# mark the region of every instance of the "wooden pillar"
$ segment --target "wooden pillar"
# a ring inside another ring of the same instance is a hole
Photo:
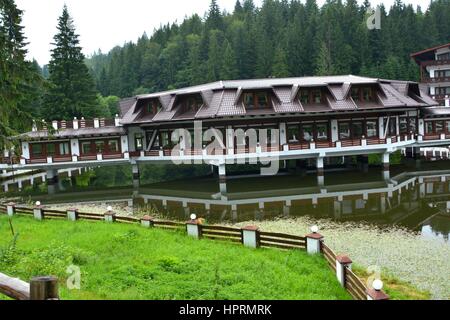
[[[58,285],[58,279],[55,277],[48,276],[50,277],[37,277],[33,278],[30,282],[30,300],[59,300]]]

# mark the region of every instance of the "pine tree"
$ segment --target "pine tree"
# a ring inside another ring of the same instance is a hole
[[[97,94],[94,81],[88,70],[84,62],[85,57],[82,52],[72,19],[69,14],[67,7],[64,6],[62,14],[58,21],[58,32],[54,37],[55,42],[52,44],[55,46],[52,50],[51,60],[49,66],[50,78],[49,76],[50,87],[44,99],[44,111],[43,115],[47,120],[60,119],[70,120],[74,117],[79,117],[91,118],[97,116]]]
[[[41,79],[37,70],[33,68],[33,64],[25,59],[27,54],[25,38],[23,34],[22,19],[22,11],[18,8],[13,0],[0,0],[0,149],[10,144],[6,137],[15,134],[18,130],[22,130],[31,127],[32,113],[37,113],[37,110],[30,109],[32,104],[38,102],[38,90],[41,83]]]
[[[219,30],[223,30],[224,24],[222,15],[219,7],[216,0],[211,0],[210,8],[207,17],[206,21],[206,25],[207,29],[211,30],[215,29]]]
[[[275,54],[274,61],[272,68],[272,76],[278,78],[288,77],[292,74],[289,71],[287,60],[286,52],[280,47],[278,47]]]
[[[315,75],[319,76],[323,76],[330,75],[334,74],[334,70],[331,58],[331,54],[329,49],[325,42],[323,42],[320,48],[319,54],[317,58]]]
[[[238,74],[237,66],[236,63],[236,59],[234,51],[230,44],[226,39],[223,46],[224,48],[223,61],[221,70],[220,75],[221,80],[229,80],[236,79]]]

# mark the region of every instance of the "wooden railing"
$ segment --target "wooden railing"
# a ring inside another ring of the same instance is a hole
[[[329,265],[332,270],[336,271],[336,254],[323,242],[321,242],[321,249],[324,256]]]
[[[344,270],[345,283],[345,287],[355,300],[367,300],[367,288],[360,278],[359,278],[347,267],[345,267]]]
[[[290,250],[291,249],[306,249],[306,238],[304,237],[298,236],[279,233],[259,232],[259,245],[262,247],[273,247]]]
[[[17,278],[10,277],[0,272],[0,293],[12,299],[19,300],[59,300],[58,278],[50,276],[44,277],[35,277],[31,279],[30,284]]]

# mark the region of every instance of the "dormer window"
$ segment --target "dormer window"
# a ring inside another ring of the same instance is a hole
[[[149,103],[147,106],[147,113],[150,114],[156,115],[157,113],[161,111],[162,107],[161,102],[160,104],[159,100],[154,100],[150,102]]]
[[[320,90],[314,90],[312,94],[313,99],[313,103],[318,104],[320,104],[322,101],[322,94]]]
[[[301,103],[304,104],[321,104],[323,101],[323,97],[322,92],[319,88],[315,90],[301,90],[299,94],[299,98]]]
[[[373,89],[370,87],[353,87],[351,91],[351,95],[354,102],[368,102],[373,101]]]
[[[264,109],[269,108],[270,102],[270,98],[267,92],[248,92],[244,93],[243,102],[245,106],[245,108],[249,110],[256,109]]]
[[[202,96],[191,96],[187,98],[186,99],[184,103],[184,112],[198,112],[198,111],[201,107],[203,105],[203,101],[201,97]]]
[[[300,93],[300,100],[302,104],[309,104],[309,92],[306,90],[302,90]]]

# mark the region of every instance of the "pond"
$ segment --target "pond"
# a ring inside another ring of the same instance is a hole
[[[325,173],[325,184],[318,184],[315,173],[284,174],[273,177],[258,177],[254,176],[230,177],[226,183],[220,183],[217,178],[209,174],[209,168],[194,169],[189,168],[179,169],[150,166],[141,168],[141,185],[137,188],[132,187],[130,167],[114,167],[62,172],[56,190],[50,190],[43,180],[44,173],[31,173],[7,178],[2,184],[3,190],[7,190],[3,197],[20,197],[21,201],[40,201],[45,204],[78,204],[89,203],[106,209],[107,205],[124,208],[131,214],[142,214],[150,210],[159,212],[161,216],[168,219],[185,221],[194,213],[212,223],[234,223],[252,220],[257,221],[305,216],[320,219],[329,219],[340,222],[363,222],[383,227],[400,226],[412,231],[421,233],[423,237],[442,239],[448,244],[450,233],[450,162],[443,161],[438,163],[423,163],[420,169],[399,166],[391,168],[390,179],[384,179],[379,168],[371,168],[365,171],[341,168]]]

